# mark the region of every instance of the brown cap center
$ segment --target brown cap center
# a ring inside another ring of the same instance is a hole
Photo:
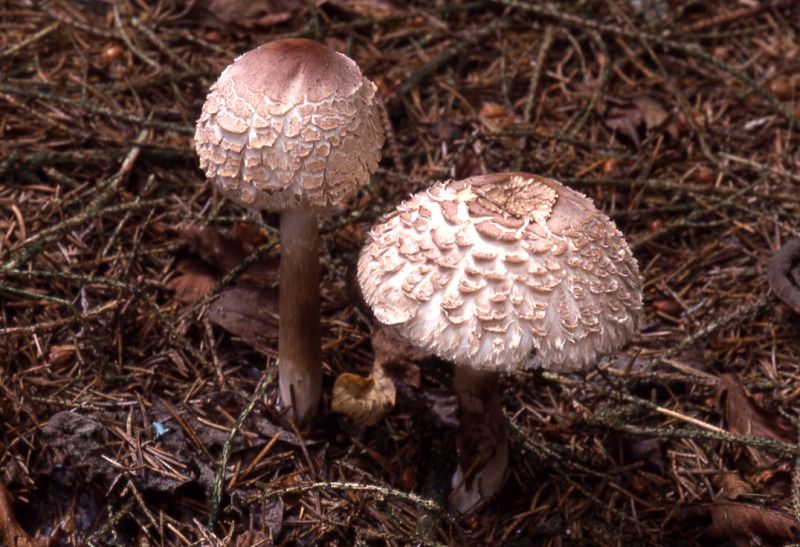
[[[557,193],[554,189],[542,182],[530,178],[514,175],[504,181],[491,186],[486,191],[476,187],[472,187],[477,195],[476,205],[492,213],[502,215],[508,215],[536,222],[544,222],[550,215],[557,198]]]
[[[226,70],[224,77],[229,78],[267,96],[270,100],[286,104],[297,104],[307,99],[316,102],[333,96],[340,97],[350,96],[360,85],[362,77],[360,71],[353,61],[315,41],[303,39],[283,39],[265,44],[241,56]]]

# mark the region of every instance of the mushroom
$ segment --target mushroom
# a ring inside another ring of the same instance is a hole
[[[375,425],[394,407],[396,396],[395,377],[399,377],[405,384],[418,386],[418,369],[414,363],[430,356],[410,344],[390,327],[383,326],[376,329],[371,336],[374,358],[370,374],[366,377],[347,372],[340,374],[334,384],[331,401],[331,411],[348,416],[358,426],[365,427]]]
[[[340,211],[377,167],[384,138],[376,86],[363,76],[355,61],[316,42],[303,39],[284,39],[267,43],[238,57],[211,87],[196,127],[195,142],[203,171],[224,196],[249,209],[280,212],[280,240],[281,246],[279,314],[279,381],[282,404],[291,409],[289,416],[301,429],[307,427],[317,410],[321,387],[319,304],[319,240],[317,213]]]
[[[636,260],[614,223],[594,206],[590,199],[554,180],[525,173],[500,173],[438,183],[406,200],[371,231],[358,263],[358,279],[365,299],[380,322],[391,326],[411,343],[455,364],[453,383],[459,406],[458,467],[452,479],[451,507],[462,514],[478,508],[501,488],[506,474],[508,458],[505,422],[497,386],[500,373],[513,374],[533,365],[566,372],[588,366],[601,355],[619,349],[636,331],[642,306],[641,281]]]
[[[339,375],[335,381],[332,393],[331,408],[333,412],[344,414],[361,427],[376,425],[394,405],[396,398],[396,387],[394,382],[387,374],[384,364],[376,358],[370,375],[366,378],[356,374],[346,372]]]

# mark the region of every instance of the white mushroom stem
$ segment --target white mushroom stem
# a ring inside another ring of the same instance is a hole
[[[480,507],[500,490],[505,479],[508,463],[507,432],[498,389],[499,374],[495,372],[480,371],[467,366],[455,366],[453,383],[458,403],[459,428],[457,437],[458,467],[451,481],[452,492],[450,499],[451,508],[458,513],[468,513]]]
[[[279,331],[279,382],[282,405],[290,408],[288,416],[299,428],[304,429],[310,424],[317,411],[321,390],[321,363],[320,350],[321,346],[319,304],[319,234],[316,214],[293,210],[282,212],[280,227],[280,236],[282,251],[280,264]]]

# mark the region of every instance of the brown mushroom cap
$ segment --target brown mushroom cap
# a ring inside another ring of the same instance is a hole
[[[366,300],[382,323],[395,326],[408,341],[455,363],[487,370],[507,372],[524,367],[533,349],[537,352],[542,366],[560,370],[576,369],[594,361],[599,355],[619,349],[635,332],[642,306],[641,282],[637,264],[620,232],[608,217],[596,209],[590,199],[556,181],[527,173],[504,173],[438,183],[402,203],[380,224],[373,228],[359,259],[358,278]]]
[[[303,39],[284,39],[268,43],[242,55],[226,68],[211,89],[196,127],[195,142],[202,169],[227,198],[247,207],[274,211],[297,208],[318,211],[339,207],[369,180],[369,174],[377,168],[384,137],[375,85],[363,76],[354,61],[316,42]]]

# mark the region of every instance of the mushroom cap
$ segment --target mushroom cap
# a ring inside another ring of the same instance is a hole
[[[319,212],[340,207],[369,180],[369,176],[377,167],[384,138],[379,101],[374,84],[365,78],[353,60],[314,41],[302,39],[282,39],[265,44],[240,56],[226,68],[211,88],[196,126],[195,141],[201,167],[225,197],[249,208],[271,210],[302,209]]]
[[[574,370],[592,363],[599,355],[617,350],[635,333],[642,307],[642,288],[637,263],[616,225],[593,205],[592,200],[552,179],[524,173],[500,173],[437,183],[402,203],[371,231],[359,259],[358,277],[365,299],[381,323],[393,326],[410,342],[456,364],[487,370],[510,372],[526,367],[534,349],[542,367],[558,370]]]

